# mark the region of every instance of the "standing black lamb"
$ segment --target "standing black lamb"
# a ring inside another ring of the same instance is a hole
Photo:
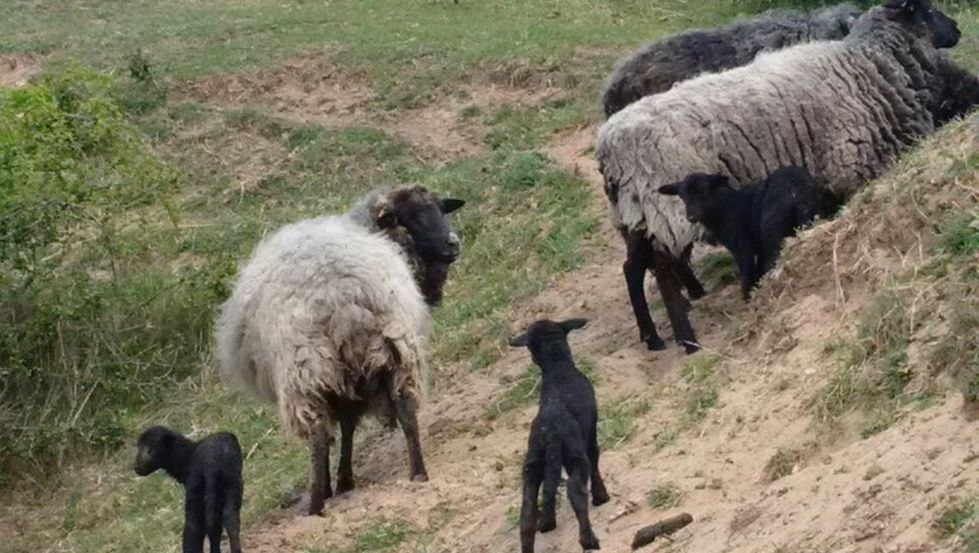
[[[659,187],[660,194],[679,196],[684,203],[688,221],[703,224],[712,235],[733,254],[738,268],[743,299],[747,302],[751,288],[773,267],[779,256],[783,239],[794,234],[795,230],[812,222],[817,215],[827,217],[837,206],[838,202],[834,197],[818,188],[807,170],[796,165],[778,169],[762,182],[742,189],[733,188],[729,177],[719,174],[694,173],[679,182]]]
[[[751,18],[738,21],[723,27],[690,31],[647,44],[617,62],[603,92],[602,100],[606,118],[640,98],[667,90],[674,84],[707,72],[715,72],[744,65],[752,61],[759,52],[776,50],[807,41],[839,39],[847,35],[851,25],[862,12],[848,3],[807,13],[790,10],[770,10]]]
[[[510,341],[512,347],[527,346],[535,363],[541,368],[542,378],[539,412],[532,424],[523,470],[523,497],[520,520],[522,553],[533,553],[535,534],[540,513],[540,532],[546,532],[556,528],[555,500],[562,467],[568,472],[567,494],[579,524],[579,541],[583,549],[599,549],[599,542],[590,525],[587,502],[587,485],[590,477],[593,504],[599,506],[609,500],[599,469],[599,450],[597,440],[597,407],[593,386],[575,366],[567,339],[568,332],[586,325],[585,319],[572,319],[561,322],[542,320],[533,323],[525,333]],[[538,492],[543,483],[543,507],[538,513]]]
[[[159,425],[143,431],[138,439],[135,466],[136,475],[145,476],[161,468],[185,487],[185,519],[182,553],[202,553],[205,535],[209,540],[211,553],[219,553],[222,528],[227,531],[231,553],[241,553],[239,533],[240,527],[239,517],[243,492],[242,469],[242,451],[236,438],[232,433],[222,432],[211,435],[198,442],[193,442],[180,434]]]

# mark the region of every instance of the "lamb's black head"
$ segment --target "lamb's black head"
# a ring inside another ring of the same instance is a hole
[[[172,431],[162,426],[154,426],[143,431],[138,437],[134,468],[137,475],[145,476],[163,467],[168,457],[172,452],[178,436]]]
[[[905,26],[911,29],[919,36],[930,36],[933,45],[937,48],[952,48],[958,43],[961,33],[955,21],[931,5],[930,0],[889,0],[883,5],[889,12],[889,18],[900,22]]]
[[[460,251],[460,239],[449,227],[446,215],[462,207],[465,201],[456,199],[441,199],[423,187],[398,188],[386,194],[374,205],[371,215],[377,227],[402,246],[415,262],[416,279],[428,303],[435,306],[441,299],[443,286],[447,276],[449,265],[458,258]]]
[[[567,342],[567,334],[571,331],[587,325],[587,319],[575,318],[557,322],[544,319],[532,323],[525,332],[511,339],[508,344],[513,347],[528,347],[535,362],[544,369],[546,363],[542,363],[542,357],[552,353],[565,354],[570,358],[570,349]]]
[[[660,194],[679,196],[685,206],[688,220],[695,223],[703,221],[709,208],[711,199],[718,191],[725,188],[731,189],[728,176],[716,174],[692,173],[679,182],[661,186],[658,190]]]

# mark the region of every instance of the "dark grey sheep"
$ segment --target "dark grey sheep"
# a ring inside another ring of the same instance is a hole
[[[602,99],[606,118],[642,97],[667,90],[674,84],[707,72],[715,72],[744,65],[752,61],[759,52],[776,50],[807,41],[839,39],[847,35],[851,25],[861,14],[860,10],[848,3],[806,13],[785,9],[770,10],[751,18],[738,21],[723,27],[690,31],[647,44],[617,62],[607,82]]]

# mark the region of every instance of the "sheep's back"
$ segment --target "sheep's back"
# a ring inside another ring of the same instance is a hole
[[[845,198],[869,179],[876,177],[904,145],[928,126],[927,115],[908,86],[908,79],[895,62],[875,49],[836,41],[805,44],[761,56],[750,65],[689,80],[664,93],[643,98],[610,118],[600,130],[595,152],[605,178],[613,219],[621,229],[642,230],[673,252],[680,253],[701,231],[686,221],[681,200],[656,193],[659,186],[680,180],[692,172],[722,173],[732,177],[737,187],[759,181],[780,167],[794,165],[805,166],[822,186]]]
[[[430,326],[428,309],[414,281],[410,267],[395,244],[340,217],[327,217],[288,225],[258,245],[248,263],[242,268],[233,295],[224,306],[218,325],[219,357],[222,376],[264,399],[277,403],[286,430],[304,437],[316,423],[329,423],[323,399],[330,392],[343,397],[356,397],[353,387],[360,377],[371,377],[382,371],[393,371],[396,390],[407,389],[412,392],[424,385],[427,332]]]

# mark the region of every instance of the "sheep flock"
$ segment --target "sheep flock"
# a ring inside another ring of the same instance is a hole
[[[690,301],[707,293],[689,264],[694,243],[709,237],[725,245],[738,261],[744,296],[776,262],[782,239],[818,216],[823,218],[893,164],[915,142],[979,104],[978,77],[955,66],[941,50],[954,47],[961,36],[955,22],[925,0],[889,0],[863,11],[847,4],[805,13],[778,9],[719,28],[693,31],[647,44],[614,64],[601,101],[607,118],[596,136],[595,151],[612,222],[625,241],[624,279],[642,345],[653,351],[667,347],[653,323],[643,284],[648,271],[656,280],[677,343],[689,354],[701,348],[687,314]],[[387,428],[400,427],[405,437],[409,480],[428,481],[417,414],[425,397],[431,362],[432,311],[441,302],[453,263],[465,252],[448,216],[465,204],[417,185],[398,185],[369,192],[345,212],[291,223],[263,238],[239,270],[230,296],[220,309],[214,331],[220,376],[230,385],[276,407],[283,431],[310,444],[308,514],[323,514],[328,498],[354,490],[353,443],[358,421],[371,415]],[[567,334],[585,324],[583,318],[560,321],[540,320],[510,343],[528,348],[541,373],[539,413],[529,429],[519,530],[522,552],[533,553],[535,534],[555,528],[555,501],[562,468],[568,473],[567,494],[579,525],[580,546],[599,549],[588,515],[587,487],[596,506],[610,499],[598,467],[597,429],[599,412],[591,382],[574,365]],[[188,487],[185,551],[199,551],[206,534],[218,552],[222,523],[238,552],[238,514],[241,504],[241,451],[233,435],[225,434],[196,443],[159,426],[140,437],[136,469],[142,475],[161,467]],[[330,479],[330,449],[340,440],[335,483]],[[207,492],[191,490],[196,481],[207,482]]]

